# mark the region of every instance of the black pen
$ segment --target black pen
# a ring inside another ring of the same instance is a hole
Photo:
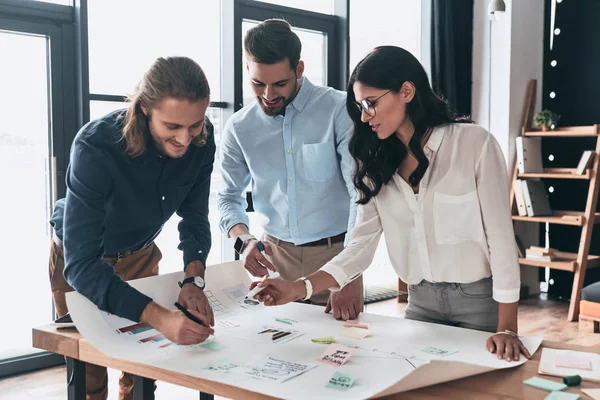
[[[187,317],[194,322],[202,326],[205,326],[203,322],[192,314],[184,307],[180,304],[180,303],[176,302],[173,304]]]

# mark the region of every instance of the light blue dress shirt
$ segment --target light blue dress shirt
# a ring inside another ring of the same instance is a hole
[[[245,212],[246,206],[245,191],[251,181],[254,208],[262,217],[265,232],[279,239],[298,245],[333,236],[347,231],[346,242],[348,244],[356,215],[356,191],[352,182],[354,162],[349,153],[348,145],[353,129],[353,124],[346,110],[346,93],[331,88],[314,85],[304,77],[296,98],[286,107],[285,115],[267,116],[256,101],[236,113],[227,121],[220,144],[222,187],[219,193],[220,228],[226,234],[236,224],[243,223],[249,226],[249,219]]]

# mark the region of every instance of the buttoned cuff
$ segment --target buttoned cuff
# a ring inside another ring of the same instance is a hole
[[[520,289],[516,289],[502,290],[493,288],[493,299],[499,303],[513,303],[519,301],[520,295]]]
[[[332,292],[336,292],[341,290],[345,286],[362,275],[358,273],[351,277],[349,277],[347,273],[341,268],[335,265],[327,264],[319,270],[329,274],[335,279],[339,286],[333,286],[328,289]]]

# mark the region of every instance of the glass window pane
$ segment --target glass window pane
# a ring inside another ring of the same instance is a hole
[[[72,0],[33,0],[36,1],[45,2],[50,3],[64,5],[71,6],[72,4]]]
[[[177,226],[181,219],[175,213],[164,226],[162,231],[156,240],[156,243],[164,256],[160,264],[160,273],[165,273],[181,271],[183,267],[183,256],[181,251],[177,247],[179,244],[179,232]],[[212,245],[207,261],[207,265],[217,264],[222,262],[222,250],[223,242],[221,239],[221,232],[219,228],[219,216],[217,200],[217,194],[220,188],[221,182],[221,177],[219,171],[220,162],[217,150],[213,172],[211,179],[211,186],[209,202],[209,220],[211,229]],[[214,126],[216,144],[218,149],[220,141],[222,125],[222,110],[218,108],[209,108],[207,114]]]
[[[3,231],[10,234],[2,235],[2,267],[0,271],[0,313],[3,323],[10,320],[10,329],[4,329],[0,343],[0,360],[33,352],[31,345],[31,327],[49,323],[52,318],[52,301],[48,275],[48,258],[50,241],[48,221],[52,196],[50,177],[49,120],[47,46],[47,38],[41,37],[0,32],[0,53],[3,61],[0,65],[0,109],[11,111],[2,113],[0,120],[0,181],[2,188],[0,199],[0,218],[3,224]],[[17,103],[28,107],[14,107]]]
[[[378,45],[393,45],[401,47],[409,51],[418,58],[420,57],[421,2],[422,0],[352,0],[350,7],[349,25],[350,31],[350,73],[359,61],[366,56],[368,52]],[[394,12],[385,12],[385,10],[394,10]]]
[[[211,100],[220,101],[220,1],[177,0],[176,2],[160,2],[141,0],[88,0],[89,51],[89,70],[90,92],[97,94],[127,94],[131,92],[144,73],[156,58],[170,56],[187,56],[199,63],[208,78],[212,93]]]
[[[113,111],[120,109],[127,108],[129,103],[123,102],[119,102],[97,101],[90,101],[90,120],[94,120],[108,114]]]
[[[302,45],[301,59],[305,62],[305,70],[304,75],[314,84],[326,86],[327,82],[326,68],[327,62],[327,35],[322,32],[293,28],[293,31],[298,35]],[[242,60],[243,64],[241,67],[244,69],[243,92],[243,104],[246,105],[253,101],[254,97],[247,74],[245,66],[246,61],[244,56]],[[248,20],[244,20],[242,24],[242,41],[247,31],[258,24],[260,22]]]
[[[333,0],[259,0],[262,2],[280,5],[304,10],[327,14],[333,14]]]

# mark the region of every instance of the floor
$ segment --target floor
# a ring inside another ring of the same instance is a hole
[[[586,346],[600,346],[600,334],[587,334],[578,332],[577,323],[567,322],[568,303],[540,298],[533,298],[522,301],[519,310],[519,329],[521,335],[529,336],[544,333],[544,339]],[[65,372],[65,367],[54,368],[8,378],[0,380],[0,399],[5,400],[61,400],[66,399]],[[178,399],[185,400],[198,399],[198,392],[164,383],[159,383],[156,394],[156,399]],[[399,303],[394,299],[367,305],[367,312],[395,317],[402,317],[406,303]],[[109,391],[109,399],[116,399],[119,371],[109,370],[110,383]]]

